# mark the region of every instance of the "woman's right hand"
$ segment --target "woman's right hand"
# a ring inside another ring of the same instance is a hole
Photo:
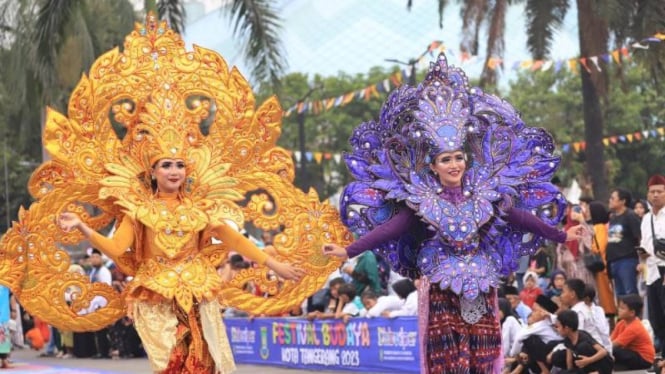
[[[340,259],[344,260],[348,258],[348,255],[345,248],[333,243],[328,243],[323,245],[323,254],[340,258]]]
[[[76,213],[68,212],[62,212],[58,218],[58,224],[62,230],[66,232],[70,232],[74,228],[78,228],[81,226],[82,222],[80,218]]]

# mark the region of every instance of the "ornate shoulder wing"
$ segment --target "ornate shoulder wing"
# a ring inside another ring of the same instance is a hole
[[[555,148],[551,135],[541,128],[526,127],[518,113],[508,102],[474,88],[472,99],[473,103],[473,115],[478,131],[470,133],[468,142],[475,165],[469,172],[469,183],[478,193],[495,196],[499,213],[485,243],[487,247],[498,248],[502,256],[502,273],[507,274],[516,268],[519,257],[533,253],[542,244],[543,238],[524,231],[503,220],[503,211],[508,208],[521,209],[530,212],[548,224],[557,225],[564,213],[565,199],[556,187],[550,183],[561,159],[554,154]]]
[[[236,68],[229,70],[225,61],[215,52],[196,46],[188,52],[181,38],[151,14],[144,24],[138,24],[125,41],[123,51],[116,48],[99,57],[71,95],[67,117],[48,109],[43,145],[52,157],[34,172],[28,188],[37,201],[21,212],[20,219],[3,238],[0,253],[0,282],[9,286],[29,312],[60,328],[78,331],[99,329],[110,324],[125,312],[122,297],[108,286],[90,283],[86,278],[68,273],[70,248],[86,245],[78,232],[64,233],[55,225],[55,218],[64,210],[77,212],[93,229],[100,230],[124,214],[139,220],[150,218],[152,193],[146,173],[160,157],[181,158],[186,162],[190,178],[183,193],[189,212],[196,215],[196,226],[191,231],[206,232],[203,227],[223,219],[232,221],[241,226],[249,222],[264,230],[281,230],[276,243],[277,257],[302,266],[308,273],[302,282],[281,284],[267,277],[267,268],[256,269],[225,284],[220,296],[225,303],[259,312],[278,313],[296,305],[319,288],[339,263],[321,254],[321,243],[331,241],[347,244],[351,236],[340,223],[336,212],[313,193],[306,194],[293,187],[294,169],[289,152],[276,146],[280,131],[282,111],[276,98],[269,99],[256,110],[252,89]],[[209,243],[201,252],[213,263],[218,265],[231,249],[222,244],[213,245],[203,237],[201,243]],[[254,297],[241,289],[248,276],[257,277],[256,281],[275,295],[270,299]],[[118,261],[123,270],[131,274],[140,264],[130,250]],[[108,305],[84,317],[81,313],[96,295],[105,298]],[[67,289],[75,289],[76,301],[67,306],[63,295]]]

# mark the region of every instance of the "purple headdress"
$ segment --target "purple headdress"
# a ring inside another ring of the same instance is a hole
[[[404,86],[392,92],[382,108],[379,121],[362,123],[354,132],[350,140],[353,152],[344,156],[346,163],[355,180],[344,190],[341,207],[343,222],[356,234],[362,236],[375,227],[389,220],[405,204],[419,215],[424,223],[423,229],[374,250],[388,257],[396,270],[407,276],[424,275],[444,289],[449,289],[469,300],[499,284],[499,276],[507,274],[516,268],[519,257],[534,252],[544,239],[515,228],[503,220],[503,210],[512,206],[530,211],[549,224],[557,224],[562,216],[565,199],[549,181],[558,165],[559,159],[553,155],[554,145],[551,136],[543,129],[527,127],[510,104],[477,88],[469,88],[467,78],[460,69],[449,67],[442,53],[431,66],[426,78],[417,88]],[[432,158],[442,152],[456,151],[464,148],[470,149],[473,161],[467,168],[463,181],[463,198],[453,201],[442,196],[440,183],[429,167]]]

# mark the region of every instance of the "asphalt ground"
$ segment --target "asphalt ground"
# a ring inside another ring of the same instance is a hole
[[[0,374],[125,374],[152,374],[148,360],[144,358],[120,359],[105,359],[75,358],[63,359],[52,357],[39,357],[39,352],[26,349],[13,351],[10,358],[12,362],[10,369],[0,369]],[[281,368],[259,365],[238,365],[238,369],[233,374],[310,374],[315,372],[324,374],[345,373],[349,372],[313,371]]]

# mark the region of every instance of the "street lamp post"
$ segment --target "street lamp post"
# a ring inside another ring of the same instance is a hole
[[[408,82],[407,82],[410,86],[415,87],[416,85],[416,65],[418,61],[419,60],[411,58],[408,62],[406,62],[396,59],[385,59],[386,62],[391,62],[403,65],[406,65],[410,67],[410,74]]]
[[[299,164],[300,174],[300,187],[303,191],[307,192],[310,186],[306,164],[306,152],[305,117],[305,108],[300,108],[300,104],[304,103],[314,91],[322,88],[323,84],[317,84],[309,88],[308,92],[301,97],[297,102],[296,108],[299,109],[297,120],[298,124],[298,135],[300,158]]]

